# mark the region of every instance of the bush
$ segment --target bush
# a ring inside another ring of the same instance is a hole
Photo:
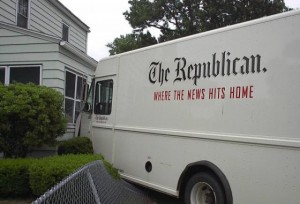
[[[38,196],[42,194],[47,190],[53,186],[58,183],[64,178],[78,169],[83,166],[93,161],[98,160],[103,160],[103,157],[100,155],[88,155],[70,155],[49,157],[40,159],[0,159],[0,197],[15,197],[19,196],[28,197],[34,194],[34,195]],[[111,167],[109,163],[105,165],[110,167],[112,170],[117,171]]]
[[[29,168],[30,164],[34,163],[36,161],[33,159],[1,159],[0,162],[0,193],[1,197],[11,197],[22,196],[31,195],[31,190],[29,187]]]
[[[43,159],[38,162],[31,165],[29,169],[30,179],[30,187],[34,195],[40,195],[59,182],[64,178],[82,166],[93,161],[98,160],[103,160],[103,157],[99,155],[66,155],[64,156],[60,156],[50,157]]]
[[[13,84],[6,86],[0,84],[0,145],[5,157],[17,158],[18,157],[25,157],[31,147],[38,147],[44,144],[50,145],[54,145],[56,141],[56,138],[64,133],[66,129],[66,120],[63,111],[63,104],[64,98],[59,92],[47,87],[30,84]]]
[[[90,139],[86,137],[77,137],[64,141],[60,142],[58,146],[58,155],[69,154],[92,154],[93,152],[93,148],[92,143]]]

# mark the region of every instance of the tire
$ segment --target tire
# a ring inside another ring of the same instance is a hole
[[[205,172],[201,173],[199,173],[192,176],[188,181],[185,188],[184,195],[184,204],[225,204],[225,194],[223,190],[222,186],[215,176]]]

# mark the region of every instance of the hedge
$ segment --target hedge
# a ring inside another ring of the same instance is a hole
[[[64,178],[79,168],[90,162],[97,160],[103,160],[103,157],[100,155],[95,155],[91,154],[89,155],[72,155],[58,156],[48,157],[40,159],[0,159],[0,197],[15,197],[19,196],[26,197],[33,195],[37,196],[41,195],[50,188],[61,181]],[[112,168],[110,164],[106,164],[108,171],[115,172],[112,174],[116,174],[116,170]]]
[[[32,163],[36,162],[36,160],[32,159],[0,159],[0,197],[20,197],[28,195],[32,194],[31,193],[31,191],[29,187],[29,168]]]
[[[44,193],[48,189],[56,184],[64,178],[82,166],[95,160],[103,160],[103,157],[98,155],[64,155],[66,156],[61,156],[49,157],[45,159],[39,161],[30,166],[29,170],[30,178],[30,186],[32,190],[34,195],[40,195]]]
[[[92,142],[89,138],[85,137],[77,137],[64,141],[59,142],[58,148],[57,153],[58,151],[58,155],[69,154],[91,154],[93,153],[93,149]]]

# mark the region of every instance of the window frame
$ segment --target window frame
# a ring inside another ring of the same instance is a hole
[[[30,15],[31,11],[31,0],[28,0],[27,16],[25,16],[20,13],[19,12],[19,2],[22,0],[17,0],[16,7],[16,21],[15,21],[17,26],[22,28],[27,29],[29,28]],[[26,18],[27,18],[26,27],[19,26],[18,24],[19,20],[18,22],[18,16],[19,14]]]
[[[31,64],[29,65],[8,65],[6,66],[0,65],[0,69],[5,69],[5,76],[4,83],[5,85],[9,85],[10,83],[10,76],[11,76],[10,72],[11,68],[24,69],[22,68],[31,67],[38,67],[39,69],[39,84],[37,85],[41,85],[42,83],[42,65]]]
[[[93,112],[94,98],[95,82],[95,78],[93,78],[91,83],[86,85],[88,86],[88,89],[86,94],[85,92],[86,96],[83,96],[87,98],[85,100],[84,103],[83,111],[87,113],[92,114]]]
[[[94,100],[94,114],[97,115],[103,115],[108,116],[112,114],[113,102],[114,86],[114,80],[112,79],[103,79],[105,80],[100,80],[95,82],[95,88],[94,86],[95,91]],[[108,94],[110,95],[107,97],[111,97],[111,102],[109,103],[110,107],[108,107],[109,112],[102,113],[100,109],[98,112],[97,105],[101,102],[97,102],[97,99],[100,99],[101,96],[101,93],[100,93],[98,89],[98,84],[102,82],[111,82],[112,86],[112,88]],[[97,95],[99,95],[99,92],[100,96]]]
[[[84,81],[85,79],[85,83],[88,83],[88,76],[83,73],[79,73],[67,68],[65,70],[65,82],[64,99],[64,107],[65,115],[67,114],[66,111],[66,99],[68,100],[72,100],[73,104],[72,117],[72,122],[68,121],[68,124],[75,124],[77,118],[75,118],[76,114],[76,103],[80,102],[80,106],[84,105],[82,104],[83,101],[82,96],[83,98],[83,93],[81,93],[81,95],[79,99],[77,99],[77,91],[78,81],[78,77],[81,77]],[[67,77],[67,72],[68,72],[75,75],[74,93],[74,97],[66,96],[66,86],[67,80],[66,75]],[[79,108],[82,109],[82,107]]]

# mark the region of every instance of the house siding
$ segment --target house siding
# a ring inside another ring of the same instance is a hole
[[[0,21],[7,23],[14,24],[16,24],[16,1],[14,0],[1,0],[0,3]]]
[[[63,22],[69,26],[69,42],[77,48],[85,53],[87,52],[87,31],[79,26],[47,0],[30,0],[29,18],[28,29],[36,31],[61,38],[62,36],[62,28]],[[16,16],[17,4],[18,0],[0,0],[0,21],[6,23],[16,25]]]
[[[31,12],[29,25],[29,29],[30,29],[59,37],[62,37],[62,28],[63,22],[69,26],[69,42],[77,48],[86,53],[86,46],[87,32],[78,26],[70,19],[55,8],[52,4],[47,1],[43,0],[31,0]]]
[[[35,37],[4,29],[0,29],[1,38],[0,45],[0,66],[25,65],[38,65],[42,66],[42,77],[41,84],[49,87],[54,88],[64,94],[65,84],[65,72],[66,68],[85,75],[90,79],[94,72],[95,68],[79,59],[73,54],[63,48],[62,49],[58,43],[52,43]]]
[[[31,14],[30,18],[29,29],[30,29],[44,33],[53,35],[59,37],[61,37],[61,32],[62,34],[60,22],[62,20],[54,17],[56,17],[53,11],[52,11],[43,5],[37,2],[31,4]]]

